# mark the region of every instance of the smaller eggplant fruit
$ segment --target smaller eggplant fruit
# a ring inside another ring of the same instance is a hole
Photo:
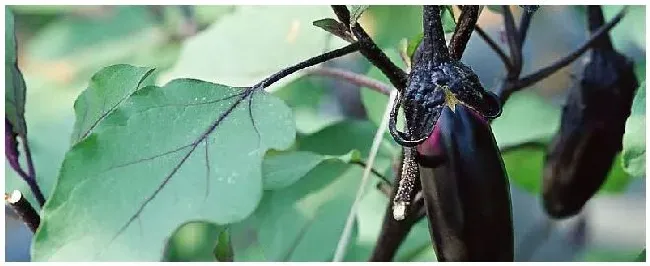
[[[589,60],[585,67],[579,86],[570,90],[566,103],[563,108],[560,128],[550,145],[546,157],[542,183],[542,195],[544,208],[549,215],[555,218],[565,218],[579,213],[589,199],[593,197],[605,181],[616,155],[621,150],[626,118],[630,115],[632,102],[638,85],[632,62],[614,49],[609,36],[606,34],[596,42],[590,51]],[[600,6],[587,6],[587,10],[590,32],[594,32],[604,24],[604,18]]]

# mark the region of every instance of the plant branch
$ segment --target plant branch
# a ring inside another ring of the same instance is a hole
[[[29,144],[25,135],[14,133],[13,126],[5,116],[5,156],[11,167],[29,186],[33,194],[41,207],[45,204],[45,199],[36,181],[36,176],[30,149]],[[19,161],[18,140],[17,142],[19,136],[22,141],[20,141],[25,152],[26,161],[29,170],[26,173]]]
[[[21,192],[15,189],[10,195],[5,193],[5,201],[14,211],[33,233],[36,231],[40,224],[40,218],[38,214],[28,201],[24,198]]]
[[[390,184],[391,182],[382,174],[375,169],[371,167],[370,168],[371,173],[378,177],[379,178],[384,182]],[[356,161],[352,163],[355,164],[365,168],[369,166],[364,162],[360,161]]]
[[[521,17],[519,29],[519,50],[522,51],[523,45],[525,41],[530,24],[532,18],[536,11],[536,9],[532,9],[534,10],[525,10],[522,15]]]
[[[385,95],[389,95],[389,93],[395,88],[391,86],[378,80],[367,77],[363,75],[341,69],[326,67],[320,67],[307,70],[309,74],[316,75],[327,76],[344,80],[352,84],[356,85],[360,87],[366,87],[373,90]]]
[[[316,65],[317,64],[325,62],[335,58],[339,57],[358,51],[359,47],[358,43],[353,43],[346,46],[323,54],[310,58],[295,65],[285,68],[274,74],[270,76],[254,86],[254,88],[265,88],[285,77],[299,70]]]
[[[519,76],[522,66],[522,55],[520,47],[521,41],[519,33],[516,28],[513,15],[509,7],[503,4],[502,9],[507,38],[510,54],[510,60],[513,66],[512,71],[508,71],[508,78],[516,78]]]
[[[423,49],[424,52],[421,56],[425,58],[432,58],[434,62],[449,62],[449,51],[446,44],[441,18],[441,13],[440,6],[432,5],[425,5],[423,8],[423,38],[418,49]]]
[[[377,189],[389,199],[392,193],[392,187],[391,183],[379,182],[378,182],[376,186],[376,190]]]
[[[333,5],[332,8],[334,12],[340,21],[350,28],[352,32],[357,39],[360,47],[361,54],[386,75],[394,86],[400,91],[407,86],[407,76],[405,72],[394,64],[378,46],[374,42],[361,26],[359,23],[355,23],[354,26],[350,27],[350,13],[346,6],[342,5]]]
[[[462,11],[459,17],[458,23],[452,36],[450,41],[449,48],[450,54],[453,59],[457,60],[461,59],[464,51],[473,31],[479,16],[479,6],[475,5],[468,5],[462,7]]]
[[[545,68],[541,69],[536,72],[519,79],[506,88],[506,92],[510,94],[522,88],[530,86],[554,73],[560,69],[568,65],[577,59],[605,34],[607,34],[613,27],[617,25],[627,12],[628,7],[624,7],[613,19],[590,36],[590,38],[582,44],[579,48]]]
[[[497,53],[497,54],[505,66],[507,71],[511,71],[513,67],[508,56],[506,54],[498,45],[482,28],[477,25],[475,25],[474,29],[490,48]]]
[[[27,138],[24,138],[22,144],[23,142],[23,148],[25,152],[26,162],[27,162],[29,178],[24,178],[38,202],[41,207],[45,205],[45,198],[40,188],[37,183],[35,170],[29,144]]]

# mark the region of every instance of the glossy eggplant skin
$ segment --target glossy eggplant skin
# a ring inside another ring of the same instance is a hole
[[[431,151],[446,160],[436,168],[420,167],[420,177],[431,235],[438,261],[514,261],[514,253],[512,217],[509,183],[504,165],[490,127],[485,117],[461,103],[454,106],[444,106],[432,137],[421,145],[430,145],[429,149],[418,149]]]
[[[621,150],[626,118],[630,115],[633,98],[639,84],[634,73],[633,63],[614,49],[608,35],[604,35],[593,47],[578,87],[571,88],[562,113],[560,129],[549,146],[545,163],[542,185],[543,206],[546,212],[554,218],[565,218],[579,213],[589,199],[593,197],[605,181],[616,155]],[[593,32],[605,22],[599,6],[587,6],[590,29]]]

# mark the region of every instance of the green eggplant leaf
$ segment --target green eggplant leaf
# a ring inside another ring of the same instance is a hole
[[[289,108],[280,100],[259,89],[237,88],[191,79],[177,79],[162,87],[150,86],[137,90],[98,125],[96,130],[74,146],[67,152],[53,193],[43,209],[41,225],[34,238],[31,258],[36,261],[77,261],[138,260],[149,261],[159,259],[167,238],[183,223],[194,220],[203,220],[222,225],[243,220],[255,210],[262,195],[262,158],[268,149],[286,149],[293,143],[295,136],[295,124]],[[172,216],[168,210],[176,210]]]

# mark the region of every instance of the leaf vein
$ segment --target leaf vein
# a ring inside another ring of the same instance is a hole
[[[256,91],[257,87],[252,87],[246,89],[237,100],[208,127],[206,131],[199,136],[198,139],[187,146],[191,146],[191,148],[188,152],[162,181],[150,196],[149,196],[142,202],[137,210],[119,230],[115,234],[108,244],[109,245],[123,233],[125,232],[127,228],[131,225],[136,218],[138,218],[148,204],[159,194],[190,156],[201,142],[207,138],[225,119],[246,97],[249,97]]]
[[[128,93],[123,97],[116,103],[107,110],[105,110],[106,100],[109,97],[104,97],[104,98],[101,110],[105,111],[100,115],[100,117],[93,122],[87,130],[85,130],[80,139],[85,138],[99,123],[101,121],[108,115],[118,108],[120,104],[130,97],[133,93],[133,92],[137,91],[140,87],[142,83],[155,69],[151,69],[145,73],[138,82],[135,88],[132,92]]]

